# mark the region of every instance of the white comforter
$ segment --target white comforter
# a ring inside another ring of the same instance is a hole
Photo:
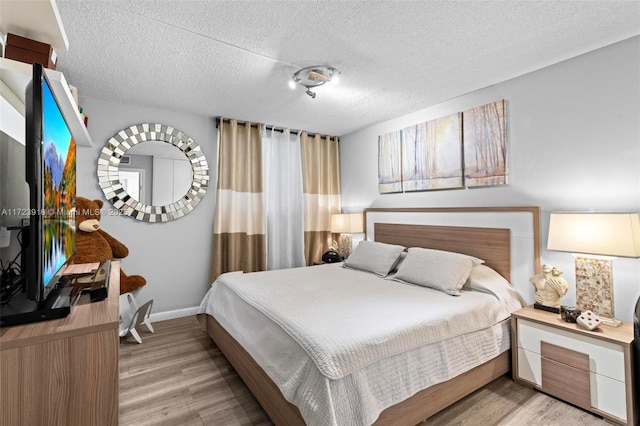
[[[432,289],[382,279],[370,274],[333,265],[318,266],[252,274],[233,273],[220,276],[203,300],[200,311],[214,316],[244,346],[280,388],[286,398],[299,407],[306,422],[311,425],[342,424],[370,424],[383,409],[407,398],[420,389],[447,379],[487,361],[508,348],[508,340],[500,323],[509,317],[511,311],[520,306],[517,295],[512,289],[497,288],[495,294],[465,290],[458,298]],[[285,333],[270,328],[266,335],[242,322],[249,317],[267,317]],[[398,390],[388,387],[394,376],[404,381]],[[383,383],[377,383],[376,374],[384,378]],[[362,393],[353,389],[362,385]]]

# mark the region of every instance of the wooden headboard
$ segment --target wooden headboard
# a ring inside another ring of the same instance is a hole
[[[460,253],[470,255],[484,260],[486,265],[494,269],[509,281],[511,281],[511,256],[510,229],[419,225],[380,223],[374,223],[375,241],[401,245],[407,247],[421,247]]]
[[[535,295],[529,282],[529,278],[540,271],[540,243],[539,206],[517,206],[515,207],[463,207],[417,208],[368,208],[364,210],[365,238],[377,241],[402,245],[406,247],[420,247],[457,252],[474,256],[483,259],[487,265],[493,268],[506,278],[528,299],[532,301]]]

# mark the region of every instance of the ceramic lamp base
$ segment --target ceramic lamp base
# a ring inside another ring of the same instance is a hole
[[[612,263],[610,259],[604,258],[581,256],[575,256],[576,292],[576,307],[583,312],[589,310],[601,318],[614,318],[613,280],[612,269]]]
[[[341,256],[345,259],[348,258],[352,251],[352,234],[342,233],[340,235],[340,244],[339,242],[340,252]]]

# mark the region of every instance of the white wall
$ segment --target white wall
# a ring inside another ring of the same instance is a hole
[[[459,97],[431,107],[342,136],[340,146],[342,207],[346,211],[357,211],[369,206],[381,207],[418,206],[426,207],[536,205],[542,209],[541,224],[542,262],[560,267],[571,286],[562,303],[575,304],[575,280],[573,259],[570,254],[546,251],[549,212],[558,210],[640,211],[640,36],[630,39],[546,68]],[[509,186],[379,195],[377,185],[377,138],[380,134],[491,102],[500,99],[507,100],[509,155]],[[631,322],[633,308],[640,293],[640,259],[614,259],[615,305],[616,318]]]
[[[89,118],[88,130],[93,141],[93,147],[77,147],[77,196],[105,200],[104,210],[111,207],[98,185],[96,171],[99,154],[106,141],[123,128],[142,123],[159,123],[171,125],[183,131],[194,139],[201,147],[210,166],[211,184],[207,194],[197,208],[181,219],[165,223],[144,223],[125,216],[102,216],[101,227],[129,247],[130,255],[122,261],[123,270],[130,275],[136,274],[143,275],[148,281],[138,294],[139,301],[154,300],[153,312],[158,313],[183,309],[198,306],[209,285],[209,271],[217,170],[217,131],[214,118],[132,105],[124,105],[84,97],[80,102]]]

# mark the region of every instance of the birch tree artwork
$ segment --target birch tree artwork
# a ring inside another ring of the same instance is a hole
[[[402,192],[401,143],[402,134],[400,129],[389,133],[384,134],[378,137],[378,162],[379,194]]]
[[[448,116],[411,126],[402,129],[402,185],[404,191],[417,191],[438,189],[459,188],[463,186],[462,158],[461,113],[456,113]]]
[[[464,112],[463,116],[465,187],[471,187],[501,185],[508,184],[507,151],[506,116],[506,103],[503,99],[496,102],[477,107]]]

